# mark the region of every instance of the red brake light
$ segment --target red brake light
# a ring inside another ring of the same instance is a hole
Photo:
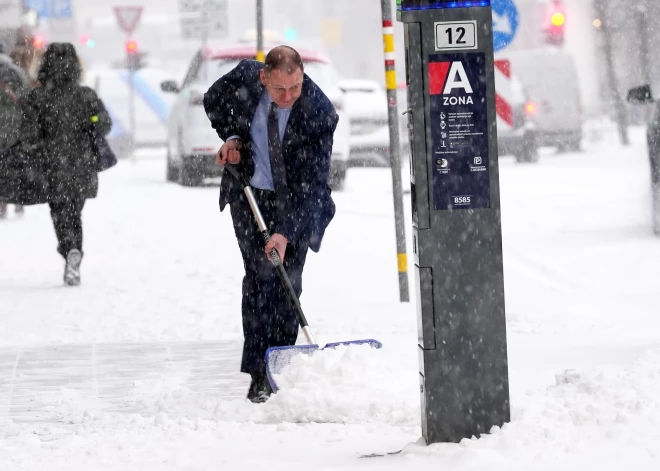
[[[537,111],[537,107],[536,103],[531,102],[527,102],[525,105],[524,110],[525,110],[525,114],[529,116],[535,115]]]
[[[46,43],[44,38],[41,36],[37,35],[35,36],[34,36],[32,41],[33,45],[33,47],[37,49],[41,49],[45,47]]]

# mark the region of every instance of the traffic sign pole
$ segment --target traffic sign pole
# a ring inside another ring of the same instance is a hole
[[[265,57],[263,41],[263,0],[256,0],[256,21],[257,43],[257,47],[256,60],[260,62],[265,62]]]
[[[135,104],[134,79],[136,64],[131,55],[140,53],[137,49],[133,51],[127,48],[126,52],[126,62],[128,71],[129,93],[128,95],[130,148],[132,149],[132,159],[135,163],[135,154],[133,151],[135,147],[135,133],[136,129]],[[143,7],[137,6],[129,6],[127,7],[115,7],[114,9],[117,21],[120,27],[127,35],[127,39],[126,44],[129,44],[131,35],[137,27],[140,21],[143,10]]]
[[[385,62],[385,73],[387,93],[390,143],[390,163],[392,175],[396,241],[400,302],[409,302],[408,260],[407,256],[403,201],[402,179],[400,139],[399,134],[397,96],[397,80],[396,76],[392,8],[391,0],[381,0],[381,5]]]
[[[135,71],[131,68],[129,71],[129,113],[130,139],[131,157],[134,164],[136,160],[134,149],[135,151],[135,130],[136,126],[135,111],[135,104],[134,81],[134,77]]]

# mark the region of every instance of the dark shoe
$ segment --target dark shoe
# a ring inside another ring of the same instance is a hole
[[[259,374],[251,374],[252,379],[251,382],[247,397],[251,402],[256,403],[263,403],[267,401],[272,393],[272,389],[268,380],[267,375],[258,373]]]
[[[70,286],[79,286],[81,282],[80,270],[80,266],[82,258],[82,255],[80,251],[76,249],[72,249],[68,254],[66,258],[66,262],[64,274],[64,281],[65,285]]]

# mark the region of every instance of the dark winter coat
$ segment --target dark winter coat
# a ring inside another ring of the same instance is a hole
[[[312,250],[318,251],[326,228],[336,212],[328,184],[334,132],[338,121],[338,117],[331,102],[314,82],[305,74],[301,95],[292,108],[283,139],[282,150],[290,199],[290,218],[286,221],[278,221],[277,231],[295,245],[303,237],[307,239]],[[250,127],[264,89],[259,73],[264,64],[251,60],[243,60],[230,72],[216,81],[204,96],[204,107],[213,127],[224,142],[231,136],[239,136],[243,141],[242,159],[239,167],[243,176],[250,180],[255,172],[250,139]],[[243,190],[234,178],[227,174],[221,181],[220,209],[224,210],[225,206],[240,197]]]
[[[7,150],[10,146],[16,142],[19,136],[21,123],[21,111],[20,106],[16,102],[26,94],[29,84],[27,75],[17,66],[12,62],[11,58],[2,51],[3,46],[0,42],[0,153]]]
[[[98,190],[98,159],[94,152],[90,135],[93,127],[104,136],[109,133],[112,125],[111,120],[102,102],[91,88],[81,86],[74,80],[61,80],[56,76],[30,92],[23,102],[23,121],[20,138],[20,145],[13,149],[5,167],[5,175],[0,175],[0,185],[6,184],[5,195],[10,195],[3,198],[6,202],[25,204],[38,204],[75,198],[95,198]]]

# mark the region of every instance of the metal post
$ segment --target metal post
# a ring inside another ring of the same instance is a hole
[[[403,204],[401,157],[398,116],[397,95],[397,80],[396,76],[392,11],[391,0],[381,0],[385,65],[385,73],[387,89],[388,112],[390,143],[390,161],[392,173],[397,255],[399,279],[400,302],[409,302],[408,263],[407,256]]]
[[[257,40],[257,49],[256,60],[260,62],[265,62],[265,58],[263,40],[263,0],[257,0],[256,10],[257,10],[256,26]]]
[[[651,84],[652,80],[650,69],[651,67],[651,57],[649,49],[650,42],[648,25],[646,16],[649,13],[641,6],[638,14],[640,23],[639,27],[640,35],[640,52],[642,72],[644,83]]]
[[[127,61],[129,76],[129,125],[130,129],[129,133],[130,139],[131,159],[134,163],[136,162],[135,153],[135,129],[136,125],[135,114],[134,81],[135,67],[134,62],[130,56],[131,52],[127,51]],[[137,51],[135,51],[136,55]]]

